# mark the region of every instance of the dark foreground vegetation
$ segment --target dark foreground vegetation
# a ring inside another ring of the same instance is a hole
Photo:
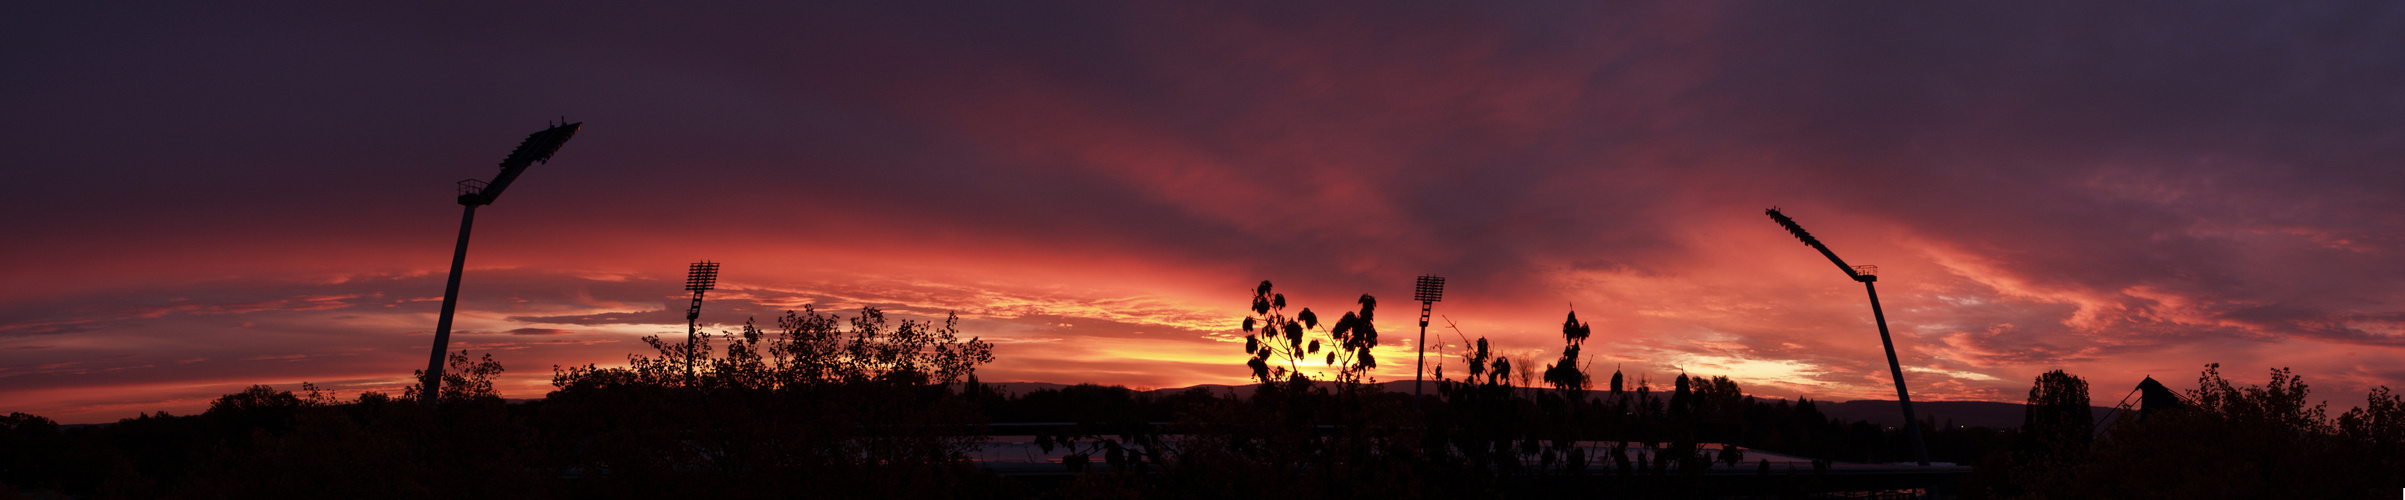
[[[297,393],[259,386],[220,398],[199,416],[146,415],[106,425],[64,428],[34,415],[11,414],[0,423],[0,495],[45,491],[89,498],[512,498],[871,497],[934,498],[1414,498],[1582,496],[1641,498],[1801,498],[1889,489],[1970,498],[2142,498],[2385,497],[2405,482],[2405,408],[2383,387],[2366,406],[2330,419],[2321,405],[2307,405],[2305,382],[2276,369],[2268,386],[2233,386],[2212,365],[2175,405],[2092,422],[2086,381],[2058,371],[2039,376],[2020,429],[1963,428],[1920,421],[1932,460],[1976,466],[1972,473],[1936,475],[1943,484],[1845,482],[1832,465],[1912,461],[1903,430],[1826,418],[1811,401],[1756,400],[1729,379],[1678,376],[1666,384],[1586,374],[1580,352],[1591,329],[1572,314],[1564,320],[1562,355],[1549,361],[1495,357],[1484,339],[1450,362],[1457,376],[1437,375],[1428,398],[1381,390],[1365,376],[1377,366],[1376,300],[1366,295],[1337,321],[1323,323],[1309,308],[1292,312],[1266,282],[1254,293],[1243,360],[1259,384],[1247,395],[1200,389],[1160,394],[1088,385],[1007,395],[977,382],[975,369],[993,359],[990,346],[943,323],[891,321],[873,307],[848,317],[805,310],[688,345],[646,338],[656,353],[630,356],[624,368],[554,367],[554,391],[541,400],[507,404],[490,384],[503,367],[489,357],[453,356],[440,395],[363,393],[345,401],[305,384]],[[1069,454],[1056,475],[1001,475],[968,458],[1002,423],[1041,422],[1039,446]],[[1747,450],[1809,458],[1801,467],[1772,465]]]

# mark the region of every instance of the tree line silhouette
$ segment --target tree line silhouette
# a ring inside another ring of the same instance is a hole
[[[553,390],[543,399],[507,403],[492,387],[503,366],[488,355],[451,354],[440,394],[365,392],[347,401],[307,383],[297,393],[259,385],[218,398],[200,415],[147,414],[106,425],[69,427],[19,412],[0,419],[0,499],[24,491],[54,491],[90,498],[229,497],[941,497],[1402,498],[1582,495],[1626,498],[1803,497],[1837,491],[1916,489],[1979,498],[2127,496],[2358,496],[2396,486],[2405,475],[2405,408],[2385,387],[2373,390],[2368,405],[2329,419],[2323,405],[2308,405],[2306,384],[2283,368],[2264,386],[2234,386],[2209,364],[2179,408],[2094,422],[2086,381],[2058,370],[2035,379],[2020,429],[1993,429],[1920,421],[1933,460],[1973,465],[1973,471],[1927,482],[1847,483],[1833,465],[1910,460],[1903,429],[1828,417],[1812,400],[1756,399],[1727,377],[1676,376],[1663,387],[1644,376],[1590,374],[1580,356],[1594,330],[1569,312],[1562,323],[1562,353],[1552,360],[1510,359],[1482,337],[1434,370],[1437,391],[1424,399],[1384,390],[1367,374],[1377,366],[1376,298],[1365,294],[1334,323],[1289,303],[1266,280],[1251,294],[1242,367],[1256,382],[1249,394],[1203,389],[1146,392],[1091,384],[1010,394],[978,381],[975,369],[994,360],[991,344],[961,335],[955,316],[936,322],[891,319],[872,306],[844,316],[805,308],[684,343],[645,337],[650,353],[629,355],[624,367],[553,367]],[[1058,476],[1010,477],[980,467],[970,457],[1002,423],[1044,422],[1034,444],[1065,455]],[[1764,452],[1806,458],[1804,465],[1773,465]]]
[[[2040,375],[2030,393],[2025,426],[2004,446],[1989,452],[1965,481],[1965,493],[1994,498],[2133,498],[2384,498],[2405,485],[2405,405],[2385,385],[2370,390],[2366,404],[2329,419],[2325,403],[2308,403],[2309,386],[2287,368],[2271,369],[2265,386],[2236,386],[2220,374],[2219,364],[2207,364],[2198,377],[2198,387],[2184,392],[2164,408],[2149,408],[2144,413],[2120,412],[2100,426],[2081,411],[2072,419],[2072,405],[2086,405],[2088,383],[2059,370]]]

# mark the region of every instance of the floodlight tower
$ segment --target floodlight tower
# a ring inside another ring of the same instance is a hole
[[[697,321],[706,291],[714,289],[720,264],[708,261],[693,263],[689,269],[688,281],[685,289],[692,292],[692,300],[688,312],[689,331],[687,349],[694,349],[697,333]],[[687,359],[688,371],[688,384],[692,384],[695,378],[694,353],[688,353]]]
[[[1415,404],[1424,404],[1419,402],[1423,394],[1423,375],[1425,371],[1425,346],[1426,332],[1433,303],[1441,300],[1445,278],[1431,275],[1418,277],[1415,287],[1415,300],[1420,301],[1423,306],[1419,320],[1420,332],[1418,347],[1418,361],[1415,367]]]
[[[1820,252],[1844,272],[1853,280],[1863,283],[1866,287],[1906,423],[1907,432],[1911,439],[1914,452],[1919,465],[1926,466],[1930,464],[1922,436],[1893,345],[1875,289],[1877,266],[1850,266],[1795,222],[1775,208],[1765,210],[1768,216],[1804,243]]]
[[[465,207],[436,330],[429,365],[425,372],[421,394],[424,404],[432,406],[438,398],[448,341],[452,325],[474,213],[478,206],[491,204],[531,163],[545,163],[581,127],[581,122],[557,125],[531,134],[507,157],[500,163],[500,173],[489,183],[473,179],[459,181],[458,203]]]

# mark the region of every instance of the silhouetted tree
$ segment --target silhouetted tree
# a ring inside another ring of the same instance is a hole
[[[499,393],[493,387],[493,379],[504,371],[504,367],[487,353],[482,355],[481,361],[470,362],[467,351],[463,350],[447,356],[447,367],[444,372],[439,395],[441,402],[454,403],[480,399],[500,399]],[[414,384],[404,390],[401,400],[414,402],[423,397],[421,388]],[[412,379],[424,379],[424,370],[415,370]]]
[[[1386,496],[1410,492],[1405,486],[1426,476],[1410,473],[1422,440],[1414,414],[1404,412],[1402,396],[1383,394],[1365,383],[1376,362],[1375,297],[1364,294],[1356,302],[1361,309],[1347,313],[1323,330],[1316,313],[1306,308],[1288,317],[1289,301],[1266,280],[1253,290],[1248,314],[1244,319],[1246,366],[1259,385],[1249,398],[1190,399],[1177,425],[1177,438],[1163,442],[1177,459],[1163,464],[1163,481],[1175,490],[1200,491],[1199,496],[1260,497]],[[1312,383],[1315,378],[1336,382],[1334,393]]]
[[[1246,363],[1255,379],[1264,384],[1288,382],[1300,387],[1308,384],[1309,378],[1301,372],[1301,363],[1317,354],[1322,347],[1316,339],[1306,339],[1306,331],[1318,327],[1318,316],[1307,307],[1290,318],[1284,312],[1287,302],[1283,294],[1275,293],[1271,282],[1265,279],[1255,290],[1250,309],[1253,314],[1242,321],[1243,330],[1247,333],[1245,348],[1250,359]]]
[[[2307,404],[2308,385],[2287,368],[2271,369],[2269,382],[2263,386],[2234,387],[2218,373],[2219,363],[2209,364],[2199,379],[2199,388],[2188,392],[2188,400],[2201,410],[2232,421],[2265,426],[2303,433],[2326,433],[2331,430],[2326,414],[2326,403]]]
[[[1354,390],[1367,379],[1369,370],[1378,367],[1373,350],[1378,344],[1378,332],[1374,323],[1375,297],[1364,293],[1357,301],[1361,308],[1356,312],[1347,312],[1328,332],[1336,347],[1326,354],[1325,363],[1339,368],[1336,379],[1348,392]],[[1319,345],[1316,340],[1311,345]]]
[[[2041,377],[2032,392],[2030,438],[2004,454],[2014,458],[1982,467],[2005,467],[2000,473],[1981,472],[1975,493],[1985,496],[2023,495],[2048,497],[2315,498],[2359,497],[2396,486],[2399,475],[2381,465],[2395,462],[2393,456],[2383,456],[2365,441],[2350,439],[2327,419],[2323,404],[2308,404],[2309,386],[2285,368],[2271,370],[2269,384],[2239,387],[2220,376],[2217,364],[2206,365],[2183,407],[2151,413],[2143,420],[2127,414],[2109,423],[2083,454],[2060,455],[2057,463],[2031,462],[2039,435],[2054,434],[2053,441],[2076,441],[2077,426],[2060,417],[2042,416],[2073,405],[2077,379],[2057,372]]]
[[[970,399],[952,389],[973,377],[976,367],[992,360],[991,346],[977,338],[960,339],[955,315],[940,323],[891,319],[874,307],[865,307],[850,319],[805,308],[781,315],[773,331],[748,320],[740,333],[705,334],[692,343],[672,344],[646,336],[657,355],[630,355],[627,367],[554,367],[554,390],[542,407],[552,445],[564,451],[554,459],[570,468],[611,472],[581,481],[582,491],[607,491],[615,495],[702,496],[755,492],[800,492],[844,497],[882,492],[922,496],[958,496],[984,475],[969,465],[965,454],[985,438],[978,429],[984,418]],[[698,361],[698,373],[689,379],[683,370],[688,360]],[[696,359],[714,352],[723,343],[724,356]]]
[[[1699,441],[1733,443],[1742,438],[1746,412],[1750,406],[1749,399],[1736,382],[1724,376],[1714,376],[1707,379],[1699,377],[1691,379],[1691,416],[1697,431]]]
[[[1563,325],[1562,333],[1565,343],[1560,359],[1545,368],[1542,379],[1566,397],[1574,397],[1575,393],[1586,390],[1589,386],[1589,377],[1579,365],[1579,359],[1583,343],[1591,334],[1591,327],[1587,324],[1578,321],[1573,310],[1567,316]]]
[[[2340,416],[2337,423],[2340,435],[2364,448],[2369,465],[2377,475],[2392,478],[2405,478],[2405,405],[2387,386],[2380,386],[2368,392],[2366,406],[2348,410]]]
[[[1989,494],[1997,496],[2014,496],[2034,493],[2075,491],[2078,470],[2090,459],[2089,450],[2094,432],[2087,381],[2059,369],[2040,374],[2034,381],[2024,408],[2024,421],[2016,441],[2010,448],[1987,460],[1987,465],[1975,482]]]
[[[2059,370],[2054,370],[2040,375],[2033,384],[2024,408],[2025,414],[2023,432],[2043,447],[2056,449],[2083,446],[2090,441],[2094,433],[2094,424],[2087,381]]]
[[[76,478],[67,477],[71,472],[56,458],[66,452],[66,442],[57,423],[49,418],[16,412],[0,417],[0,488],[16,487],[31,488],[57,488]]]

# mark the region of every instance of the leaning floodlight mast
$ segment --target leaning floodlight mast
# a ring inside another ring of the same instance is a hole
[[[1774,207],[1766,210],[1768,216],[1804,243],[1820,252],[1852,279],[1862,283],[1866,286],[1876,322],[1905,419],[1905,424],[1918,464],[1924,466],[1930,465],[1926,449],[1889,332],[1875,289],[1877,278],[1875,265],[1850,266],[1794,221]]]
[[[435,333],[429,365],[422,381],[421,398],[426,405],[433,406],[438,398],[448,341],[452,326],[474,214],[477,207],[490,204],[532,163],[544,163],[577,132],[582,122],[557,125],[531,134],[507,157],[500,163],[500,173],[490,182],[469,179],[460,181],[457,202],[465,208]]]

